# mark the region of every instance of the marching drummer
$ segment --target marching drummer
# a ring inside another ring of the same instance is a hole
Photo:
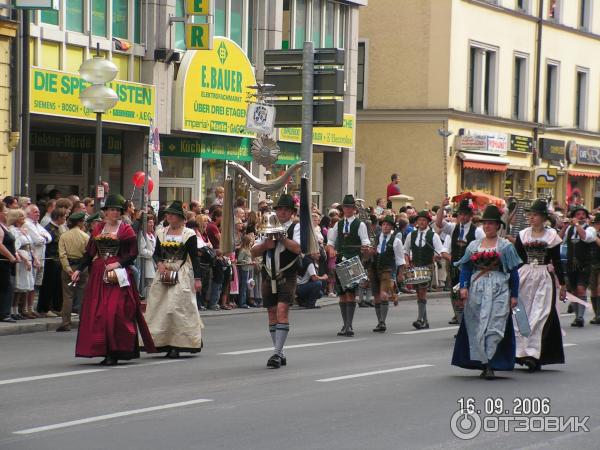
[[[410,267],[417,267],[429,269],[432,274],[434,260],[437,255],[449,260],[449,255],[446,250],[439,237],[429,226],[432,220],[429,211],[424,210],[417,213],[416,225],[416,229],[407,236],[404,245],[404,249],[406,265]],[[425,329],[429,328],[426,310],[426,305],[427,301],[426,296],[428,289],[430,283],[416,284],[418,311],[418,318],[412,325],[417,329]]]
[[[394,232],[395,222],[393,216],[387,215],[383,220],[381,226],[381,230],[375,237],[375,242],[377,243],[376,254],[372,260],[369,271],[369,278],[374,297],[374,305],[378,323],[372,332],[378,332],[382,333],[386,331],[386,319],[390,300],[396,301],[396,294],[393,281],[397,278],[400,278],[405,263],[404,250],[400,233]]]
[[[343,218],[328,232],[327,252],[329,257],[335,257],[337,265],[343,261],[359,256],[362,252],[367,253],[372,251],[371,245],[366,224],[356,217],[356,203],[353,195],[346,195],[342,201]],[[336,272],[336,286],[339,296],[339,302],[341,314],[343,321],[343,328],[336,334],[339,336],[355,336],[352,325],[356,304],[355,299],[356,287],[342,286],[339,278]]]

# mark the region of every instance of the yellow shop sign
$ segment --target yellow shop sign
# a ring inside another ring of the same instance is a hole
[[[80,92],[90,85],[77,74],[69,73],[32,67],[31,72],[31,88],[30,109],[32,113],[93,120],[96,114],[84,108],[79,98]],[[119,100],[116,106],[103,115],[103,120],[107,122],[147,126],[149,122],[155,115],[155,87],[151,85],[116,80],[108,84],[118,95]]]
[[[207,51],[187,51],[182,61],[175,85],[174,104],[173,129],[212,134],[246,137],[256,135],[245,130],[247,102],[248,96],[255,91],[247,87],[256,83],[253,67],[242,49],[234,41],[221,37],[214,37],[213,50]]]
[[[313,144],[327,146],[351,148],[354,144],[354,115],[350,114],[344,114],[343,127],[317,127],[313,128]],[[302,138],[301,128],[279,128],[279,141],[300,143]]]

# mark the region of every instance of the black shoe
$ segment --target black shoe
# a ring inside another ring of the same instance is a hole
[[[413,322],[412,325],[414,327],[418,330],[420,330],[422,327],[422,322],[421,320],[417,320]]]
[[[355,333],[354,333],[353,329],[349,328],[349,330],[348,328],[345,334],[346,337],[354,337]]]
[[[535,372],[537,369],[537,363],[535,359],[531,357],[526,357],[522,359],[522,364],[526,366],[529,373],[530,372]]]
[[[386,327],[385,323],[381,322],[371,331],[375,332],[379,332],[382,333],[386,331]]]
[[[375,306],[373,302],[371,301],[367,301],[365,302],[368,307],[373,307]]]
[[[364,301],[360,302],[359,301],[358,305],[360,308],[364,308],[369,307],[368,302]]]
[[[71,329],[70,325],[60,325],[56,330],[56,332],[66,332],[71,331]]]
[[[166,357],[172,359],[176,359],[180,357],[180,354],[178,349],[174,349],[172,348],[167,352]]]
[[[287,358],[285,356],[281,356],[280,358],[281,362],[281,366],[286,366],[287,364]]]
[[[428,321],[422,321],[422,329],[429,329],[430,327]]]
[[[456,316],[454,316],[449,322],[448,320],[448,324],[454,325],[458,325],[459,324],[458,320]]]
[[[119,361],[115,358],[111,356],[106,356],[105,359],[100,362],[100,365],[109,366],[116,366],[118,362]]]
[[[346,334],[346,332],[347,330],[345,326],[340,330],[341,331],[337,333],[337,336],[345,336]]]
[[[273,354],[269,359],[267,363],[267,367],[270,367],[276,369],[280,368],[282,364],[282,360],[280,356],[276,354]]]
[[[0,322],[9,323],[16,323],[17,321],[11,317],[9,316],[5,316],[1,318],[0,317]]]
[[[487,366],[485,367],[483,374],[485,379],[487,380],[491,380],[495,379],[495,375],[493,370],[491,367]]]
[[[571,327],[580,327],[580,328],[584,327],[584,320],[579,318],[577,318],[571,323]]]
[[[589,323],[592,324],[600,324],[600,318],[598,317],[593,317],[595,318],[591,319]]]

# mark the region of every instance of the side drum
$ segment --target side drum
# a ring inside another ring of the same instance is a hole
[[[430,283],[432,279],[432,271],[430,267],[424,266],[418,266],[409,268],[404,271],[404,278],[403,283],[406,285],[417,285]]]

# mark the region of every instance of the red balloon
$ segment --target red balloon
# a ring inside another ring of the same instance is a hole
[[[154,183],[151,177],[149,177],[148,180],[148,194],[151,194],[153,190],[154,186]]]
[[[138,171],[133,174],[132,178],[132,182],[136,188],[142,188],[144,184],[145,180],[145,173],[141,171]]]

